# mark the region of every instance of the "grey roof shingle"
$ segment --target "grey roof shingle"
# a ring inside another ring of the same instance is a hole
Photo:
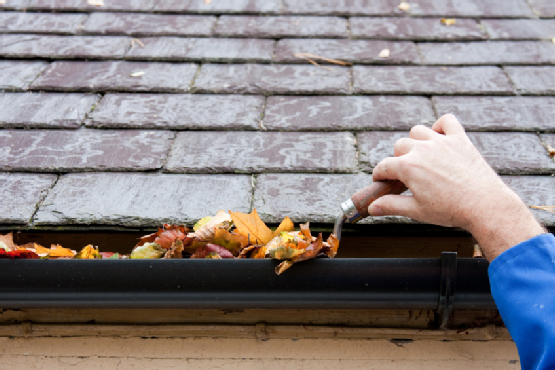
[[[340,202],[371,181],[370,172],[382,157],[392,154],[392,144],[416,124],[431,125],[441,114],[454,113],[484,156],[528,204],[554,205],[555,165],[540,141],[554,145],[555,117],[555,25],[555,10],[552,0],[434,0],[410,3],[408,11],[399,9],[399,0],[231,0],[227,1],[111,0],[94,7],[85,0],[6,0],[0,9],[14,10],[0,14],[0,133],[0,187],[9,197],[0,198],[0,225],[86,225],[157,226],[164,222],[193,222],[222,208],[247,212],[255,206],[266,221],[277,222],[288,215],[296,222],[334,222]],[[409,223],[414,221],[398,217],[367,219],[366,223]],[[549,226],[555,226],[555,216],[534,210]],[[329,62],[330,58],[354,64],[341,66]],[[443,17],[457,20],[450,27],[440,21]],[[297,57],[303,52],[310,60]]]

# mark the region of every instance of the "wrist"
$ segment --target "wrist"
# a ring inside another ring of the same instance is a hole
[[[508,189],[512,195],[502,200],[498,200],[496,204],[481,212],[480,216],[472,218],[476,221],[469,225],[467,229],[474,237],[483,250],[487,258],[490,262],[506,250],[516,245],[533,237],[547,232],[534,217],[524,203],[511,191]]]

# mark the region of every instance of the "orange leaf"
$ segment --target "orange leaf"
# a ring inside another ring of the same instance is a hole
[[[312,240],[311,231],[310,233],[309,226],[309,222],[308,222],[304,224],[300,224],[301,233],[310,240]]]
[[[250,244],[266,244],[274,238],[274,234],[259,217],[255,208],[252,213],[246,214],[239,212],[229,212],[237,229],[238,233],[248,238]]]
[[[51,245],[49,256],[52,257],[74,257],[75,253],[71,250],[66,248],[64,248],[60,245]]]
[[[273,237],[274,237],[278,236],[281,232],[285,231],[290,232],[294,230],[294,226],[293,222],[288,218],[290,217],[285,217],[278,227],[273,233]]]
[[[94,246],[90,244],[86,246],[78,253],[75,256],[76,259],[93,259],[97,258],[99,259],[101,258],[99,254],[98,253],[98,247],[94,247]]]

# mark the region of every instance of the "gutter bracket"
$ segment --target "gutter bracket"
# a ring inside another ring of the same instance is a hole
[[[438,307],[437,312],[439,316],[441,329],[446,329],[451,311],[452,311],[455,298],[457,273],[457,252],[442,252],[441,261],[441,275]]]

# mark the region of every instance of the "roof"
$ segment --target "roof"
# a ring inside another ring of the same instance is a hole
[[[104,0],[101,6],[88,5],[87,0],[5,0],[0,13],[0,186],[0,225],[50,229],[70,225],[150,227],[166,222],[190,224],[221,209],[249,212],[254,206],[266,222],[275,223],[287,215],[297,222],[332,223],[338,214],[340,202],[371,181],[371,169],[382,159],[393,154],[393,143],[416,124],[431,124],[444,113],[455,113],[487,161],[529,205],[555,205],[555,165],[541,141],[555,146],[555,3],[551,0],[425,0],[409,3],[409,10],[399,10],[399,0],[321,1],[265,0],[134,0]],[[353,66],[313,65],[293,54],[304,53],[350,62]],[[371,219],[367,223],[411,223],[407,218],[392,217]],[[555,214],[534,211],[548,226],[555,226]],[[440,21],[445,17],[457,20],[449,27]],[[383,48],[390,51],[389,58],[379,57]]]

